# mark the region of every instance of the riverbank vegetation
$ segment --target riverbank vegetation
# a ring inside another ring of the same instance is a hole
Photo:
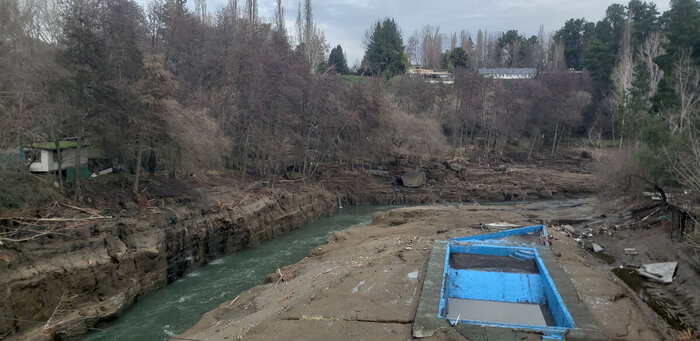
[[[404,36],[394,18],[379,19],[365,34],[365,59],[349,69],[340,45],[333,49],[314,20],[311,0],[300,3],[295,27],[286,27],[281,1],[277,1],[274,17],[267,22],[258,16],[256,0],[232,1],[216,11],[208,12],[205,1],[195,1],[194,10],[183,1],[151,1],[143,8],[132,0],[100,1],[89,0],[41,1],[0,0],[0,71],[0,115],[5,128],[0,133],[0,150],[13,150],[19,146],[68,138],[100,148],[104,157],[131,174],[127,184],[135,194],[145,191],[140,182],[145,171],[170,178],[224,168],[259,177],[279,178],[291,170],[311,179],[322,165],[333,163],[381,164],[398,159],[418,161],[436,157],[449,157],[478,152],[472,161],[487,164],[506,155],[522,159],[562,157],[562,147],[583,147],[596,159],[612,148],[635,157],[600,159],[604,163],[630,162],[619,166],[611,179],[660,189],[680,185],[700,194],[698,111],[700,72],[700,5],[694,0],[674,0],[669,11],[660,14],[652,3],[637,1],[611,5],[600,22],[572,19],[551,35],[542,30],[529,38],[512,29],[502,33],[479,31],[474,38],[467,32],[444,34],[434,25]],[[484,78],[475,71],[483,67],[537,67],[537,78],[513,81]],[[403,74],[412,65],[448,69],[455,74],[455,84],[432,84]],[[22,204],[11,177],[2,176],[3,206]],[[83,184],[78,176],[73,183],[58,182],[57,191],[83,201]],[[21,168],[2,165],[3,172],[23,172]]]

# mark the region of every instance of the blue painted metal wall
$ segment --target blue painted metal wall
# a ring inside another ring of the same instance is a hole
[[[537,253],[535,259],[540,273],[543,279],[543,288],[547,303],[557,326],[569,328],[574,328],[575,324],[573,318],[566,308],[566,307],[557,289],[546,268],[539,257]]]
[[[491,243],[498,239],[517,235],[521,235],[536,232],[540,232],[546,237],[546,229],[544,225],[536,225],[533,226],[511,229],[498,232],[478,235],[465,237],[455,238],[450,239],[450,241],[482,241]]]
[[[555,285],[535,248],[476,244],[470,244],[472,237],[453,239],[447,246],[439,312],[440,317],[445,317],[446,297],[514,302],[521,302],[547,304],[556,322],[556,327],[546,327],[483,323],[487,325],[538,330],[544,332],[550,337],[560,338],[567,329],[575,328],[575,324],[557,290]],[[505,256],[511,255],[518,251],[528,251],[533,253],[540,274],[522,274],[453,269],[449,267],[449,258],[451,253],[466,253]],[[542,233],[546,234],[541,225],[525,228],[515,229],[517,233],[505,231],[489,235],[496,238],[532,232],[542,228]],[[467,245],[457,244],[466,241]],[[478,244],[481,240],[472,240]],[[470,323],[468,320],[461,323]]]
[[[450,268],[447,274],[446,289],[446,297],[468,299],[496,301],[523,303],[545,304],[546,300],[541,278],[540,274],[509,273],[488,271],[460,270]]]

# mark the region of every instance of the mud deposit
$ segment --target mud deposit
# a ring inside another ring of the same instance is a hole
[[[412,338],[411,331],[432,242],[449,238],[483,233],[480,223],[500,221],[525,225],[539,217],[532,209],[532,205],[498,206],[470,205],[412,207],[376,213],[371,225],[354,227],[334,233],[323,246],[316,248],[300,262],[282,269],[282,280],[274,276],[271,283],[252,288],[208,313],[181,337],[204,340],[226,340],[244,337],[251,340],[286,340],[371,339],[404,340]],[[667,338],[639,301],[629,297],[627,288],[610,276],[610,267],[594,259],[572,238],[562,232],[551,229],[551,247],[560,265],[570,277],[584,302],[609,339],[658,340]],[[445,329],[428,338],[438,340],[460,338],[453,329]],[[599,216],[601,212],[591,203],[579,203],[579,211]],[[562,205],[569,208],[557,217],[555,210],[547,213],[553,218],[569,219],[572,205]]]
[[[690,327],[674,312],[670,306],[670,300],[666,299],[666,300],[658,298],[658,296],[649,292],[649,289],[654,286],[647,281],[646,281],[638,275],[635,269],[625,268],[616,268],[611,271],[629,286],[644,303],[648,306],[672,328],[679,331],[684,330]]]

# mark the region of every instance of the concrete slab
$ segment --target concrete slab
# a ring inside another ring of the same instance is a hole
[[[475,300],[452,298],[448,298],[447,303],[447,317],[455,319],[481,321],[485,322],[511,324],[543,326],[553,326],[554,322],[550,312],[546,305],[492,301]]]
[[[409,323],[413,320],[420,295],[420,264],[406,264],[377,265],[357,270],[342,278],[331,287],[334,290],[323,290],[307,304],[295,307],[286,313],[285,317],[291,319],[299,319],[308,316],[319,316],[347,320],[374,321],[384,321],[400,323]],[[341,307],[337,302],[344,302]],[[347,300],[350,296],[353,300]]]
[[[320,320],[281,320],[272,322],[261,327],[251,328],[245,335],[244,339],[253,341],[260,340],[268,341],[275,340],[283,341],[296,340],[316,340],[320,341],[333,340],[398,340],[400,335],[408,335],[410,324],[385,323],[333,320]],[[221,336],[225,339],[235,340],[237,335],[233,335],[226,337]],[[284,330],[288,332],[280,335],[279,330]]]

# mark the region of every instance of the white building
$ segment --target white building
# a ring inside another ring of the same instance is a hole
[[[22,147],[20,151],[20,158],[29,164],[29,171],[34,172],[41,173],[58,171],[59,167],[58,150],[53,142],[47,142],[45,143],[37,143],[33,144],[29,147]],[[60,168],[63,170],[74,167],[77,153],[77,146],[75,141],[61,141],[59,144],[62,159]],[[81,149],[80,156],[80,166],[87,165],[88,161],[88,149],[86,145]]]
[[[425,69],[420,66],[408,67],[407,73],[409,78],[413,78],[418,77],[429,83],[434,84],[442,83],[443,84],[454,84],[454,75],[447,70],[433,69]]]
[[[537,74],[537,69],[533,68],[482,68],[478,70],[479,75],[486,77],[500,79],[527,79],[534,78]]]

